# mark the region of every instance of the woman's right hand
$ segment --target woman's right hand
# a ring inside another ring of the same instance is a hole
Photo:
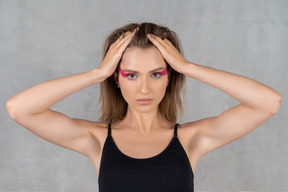
[[[107,78],[113,74],[122,56],[124,51],[129,44],[135,33],[137,29],[137,27],[133,32],[129,31],[128,31],[119,37],[109,48],[101,64],[97,69],[99,69],[105,76]]]

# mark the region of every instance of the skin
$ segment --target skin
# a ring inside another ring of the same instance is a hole
[[[87,156],[94,163],[98,175],[101,153],[107,134],[107,125],[103,123],[90,121],[82,119],[73,118],[49,108],[64,98],[91,85],[102,81],[113,74],[123,53],[121,68],[125,69],[129,67],[139,72],[134,81],[120,76],[116,79],[120,85],[121,91],[129,106],[127,117],[120,123],[127,123],[120,126],[143,133],[139,135],[127,134],[121,128],[121,137],[126,136],[122,142],[115,142],[128,151],[126,154],[141,153],[142,157],[151,156],[151,152],[156,146],[158,152],[165,147],[162,143],[166,142],[170,132],[164,136],[164,129],[152,138],[153,134],[143,140],[142,135],[152,132],[158,127],[168,127],[168,123],[157,112],[157,107],[164,95],[169,75],[164,76],[157,80],[152,78],[152,74],[147,74],[150,70],[160,67],[165,67],[164,59],[176,71],[194,79],[198,80],[222,91],[239,101],[239,104],[228,109],[216,116],[189,122],[179,125],[178,135],[190,159],[191,165],[194,171],[199,159],[205,154],[230,143],[250,133],[270,118],[279,110],[282,99],[282,95],[272,88],[250,78],[210,67],[189,62],[179,53],[169,40],[154,36],[148,36],[149,40],[157,47],[158,51],[154,49],[149,50],[125,49],[135,33],[127,32],[111,45],[107,54],[99,67],[90,71],[52,80],[35,85],[14,95],[7,101],[6,106],[9,115],[18,123],[36,135],[50,142],[60,146],[80,153]],[[134,101],[145,96],[153,98],[153,102],[146,106],[140,106]],[[117,128],[112,132],[117,139]],[[138,149],[143,146],[147,152]],[[137,139],[138,146],[134,145]]]
[[[164,118],[162,118],[158,111],[158,106],[165,94],[167,86],[168,80],[168,74],[165,74],[166,64],[159,50],[154,46],[153,46],[145,50],[141,48],[135,47],[131,48],[127,48],[123,54],[122,61],[120,64],[120,68],[123,70],[129,69],[134,71],[138,71],[138,73],[132,72],[126,72],[126,74],[121,73],[116,80],[120,86],[121,91],[124,98],[128,104],[128,110],[125,119],[121,122],[122,124],[133,125],[133,128],[144,134],[147,134],[153,131],[153,129],[159,129],[161,122],[165,122]],[[142,98],[150,98],[152,99],[151,103],[147,105],[143,105],[139,104],[136,100]],[[151,72],[150,71],[161,67],[165,68],[164,69]]]

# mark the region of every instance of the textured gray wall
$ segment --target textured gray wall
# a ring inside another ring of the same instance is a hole
[[[16,93],[41,82],[90,70],[100,65],[103,40],[112,30],[130,22],[153,22],[167,26],[178,34],[182,42],[186,59],[195,63],[228,71],[252,78],[274,88],[283,95],[282,105],[278,113],[250,134],[203,157],[199,162],[195,171],[195,191],[271,191],[288,190],[287,145],[287,98],[288,26],[288,0],[204,0],[192,1],[176,0],[154,1],[150,0],[140,1],[125,1],[60,0],[0,0],[0,79],[1,84],[0,105],[0,191],[7,191],[94,191],[98,190],[97,175],[93,166],[89,159],[82,155],[50,143],[34,135],[12,120],[6,111],[5,104],[9,97]],[[187,76],[186,102],[184,106],[184,117],[182,123],[217,115],[240,102],[221,91]],[[99,85],[96,84],[71,95],[55,105],[51,108],[75,118],[82,118],[95,121],[98,116]]]

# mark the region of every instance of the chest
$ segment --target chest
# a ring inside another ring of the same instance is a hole
[[[128,159],[134,160],[141,159],[152,159],[157,157],[164,153],[168,149],[172,142],[174,137],[174,130],[169,130],[158,135],[156,134],[153,136],[145,137],[141,137],[136,135],[130,134],[123,134],[119,131],[113,130],[111,135],[112,137],[111,143],[116,152]],[[195,160],[194,161],[189,150],[189,140],[187,136],[183,130],[179,129],[177,131],[177,138],[182,148],[188,158],[188,159],[194,175],[194,171],[193,167],[196,167]],[[95,167],[98,177],[101,163],[103,148],[107,139],[107,131],[102,133],[102,135],[99,141],[100,146],[99,149],[93,158],[90,159]]]

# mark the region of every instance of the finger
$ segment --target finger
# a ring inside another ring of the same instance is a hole
[[[169,45],[174,47],[174,45],[166,38],[165,37],[164,42],[165,42],[169,44]]]
[[[123,41],[120,41],[117,45],[117,46],[120,50],[122,53],[129,44],[133,38],[135,34],[135,30],[134,32],[128,35],[121,40]]]
[[[139,27],[137,27],[132,31],[128,31],[124,34],[126,35],[124,36],[132,34],[133,36],[139,29]]]
[[[132,33],[129,31],[128,31],[124,33],[117,39],[120,41],[122,40],[130,34]]]
[[[126,38],[126,39],[132,35],[134,35],[136,32],[138,28],[137,28],[132,31],[128,31],[122,35],[125,35],[121,38],[124,39]]]
[[[165,43],[163,43],[163,40],[159,37],[152,34],[148,34],[147,36],[152,43],[158,48],[161,49],[161,48],[165,48],[165,46],[166,48]]]
[[[125,33],[124,33],[116,40],[119,41],[125,37]]]
[[[168,46],[164,40],[166,39],[163,40],[163,39],[158,36],[154,35],[154,37],[163,47],[167,48]]]
[[[127,35],[120,40],[122,41],[119,41],[119,45],[121,46],[124,42],[129,41],[129,43],[135,34],[136,32],[136,28],[133,32],[129,31],[129,33],[125,34]]]
[[[122,40],[126,37],[134,33],[135,33],[135,29],[134,31],[128,31],[122,34],[117,40],[118,42]]]
[[[151,35],[151,39],[155,41],[153,42],[156,43],[160,49],[159,45],[160,46],[164,48],[166,47],[165,43],[163,41],[160,37],[156,36],[157,35],[149,34]]]
[[[171,43],[172,42],[167,39],[164,39],[164,43],[165,41],[167,45],[171,47],[169,48],[171,48],[176,51],[179,52],[177,48]]]
[[[118,41],[116,41],[114,46],[117,47],[121,46],[123,42],[130,38],[132,37],[130,36],[134,36],[132,35],[136,33],[134,31],[134,33],[130,31],[126,32],[126,33],[121,35],[117,40]]]

